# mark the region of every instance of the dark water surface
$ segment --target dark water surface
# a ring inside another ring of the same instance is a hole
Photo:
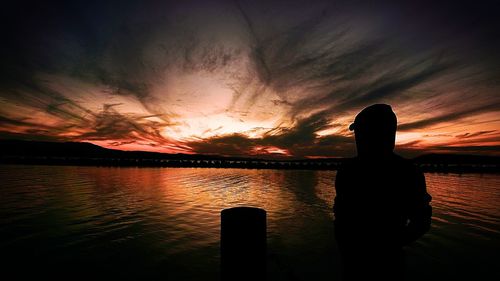
[[[331,209],[335,194],[333,186],[336,171],[259,170],[191,168],[142,168],[0,165],[0,254],[2,271],[15,279],[33,275],[67,279],[111,277],[115,279],[219,280],[219,254],[220,210],[236,206],[252,206],[264,208],[268,213],[268,254],[269,280],[338,280],[339,260],[333,234],[333,217]],[[426,174],[428,189],[433,197],[434,216],[432,230],[407,250],[407,280],[500,280],[500,175],[464,174]]]

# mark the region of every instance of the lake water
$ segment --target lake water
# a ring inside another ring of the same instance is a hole
[[[45,275],[54,278],[86,277],[91,278],[110,277],[114,279],[219,280],[219,254],[220,210],[236,206],[253,206],[267,209],[268,225],[268,280],[339,280],[339,259],[333,233],[332,203],[335,196],[334,185],[336,171],[265,170],[189,168],[138,168],[0,165],[0,254],[3,276],[9,274],[18,278]],[[431,231],[407,249],[407,263],[406,274],[408,280],[500,280],[500,174],[426,174],[428,190],[433,197],[433,222]]]

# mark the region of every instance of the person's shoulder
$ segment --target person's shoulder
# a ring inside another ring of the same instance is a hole
[[[412,159],[409,159],[397,154],[394,154],[393,157],[395,164],[398,167],[402,170],[405,170],[414,173],[420,173],[420,169]]]
[[[358,157],[349,157],[347,158],[343,158],[340,164],[339,169],[348,169],[352,167],[357,165],[359,161]]]
[[[404,165],[410,166],[414,166],[414,163],[412,159],[409,159],[402,156],[398,154],[394,153],[393,156],[393,161],[394,161],[399,164]]]
[[[337,169],[337,175],[340,174],[348,173],[354,169],[355,169],[356,165],[356,158],[358,157],[351,157],[347,158],[343,158],[340,163]]]

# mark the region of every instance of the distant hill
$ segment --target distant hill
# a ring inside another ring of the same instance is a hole
[[[102,147],[88,143],[64,142],[29,141],[17,140],[0,140],[0,155],[5,156],[55,156],[66,157],[70,156],[75,157],[93,157],[112,156],[116,153],[112,150],[106,149]]]
[[[0,140],[0,156],[47,157],[68,157],[91,158],[113,158],[170,159],[226,159],[221,156],[207,155],[174,154],[139,151],[126,151],[103,148],[103,147],[89,143],[81,142],[57,142],[35,141],[13,140]]]

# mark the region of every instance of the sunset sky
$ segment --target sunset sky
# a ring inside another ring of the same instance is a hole
[[[436,152],[500,155],[500,33],[499,10],[489,1],[472,1],[469,5],[452,2],[414,1],[229,1],[68,1],[64,4],[18,1],[2,4],[1,18],[0,115],[0,138],[36,140],[89,142],[113,149],[248,156],[341,157],[355,155],[353,134],[347,129],[358,111],[374,103],[390,103],[398,117],[397,150],[407,156]]]

